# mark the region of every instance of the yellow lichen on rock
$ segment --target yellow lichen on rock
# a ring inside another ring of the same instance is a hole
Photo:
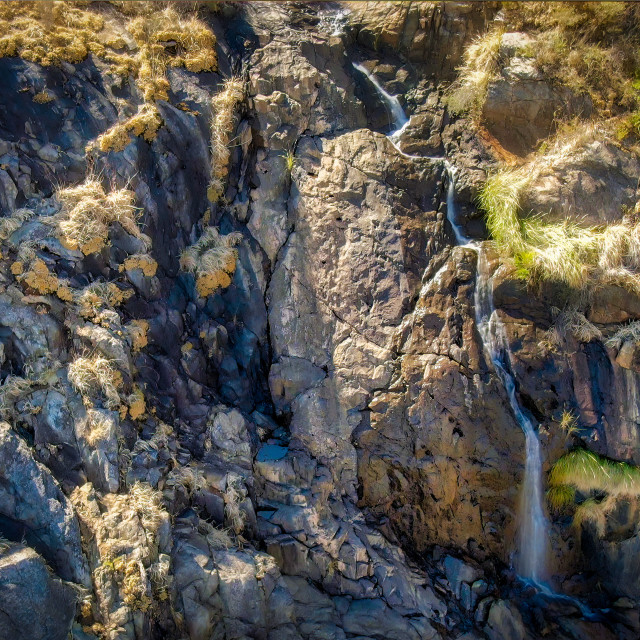
[[[54,96],[45,90],[43,90],[34,95],[33,101],[39,104],[45,104],[51,102],[56,98]]]
[[[196,288],[200,297],[207,297],[220,288],[227,288],[231,283],[231,279],[235,271],[238,254],[234,246],[241,240],[242,235],[238,233],[232,233],[222,237],[213,226],[206,230],[198,241],[183,252],[180,261],[181,268],[186,271],[194,272],[196,276]]]
[[[11,265],[10,269],[12,274],[16,276],[20,275],[23,273],[24,269],[24,265],[22,261],[14,261]]]
[[[146,320],[140,319],[134,319],[127,324],[126,326],[132,341],[132,349],[135,353],[147,346],[148,342],[147,333],[149,328],[149,324]]]
[[[131,419],[136,420],[144,416],[146,409],[146,404],[143,392],[139,387],[135,387],[133,392],[128,396],[128,408]]]
[[[58,289],[57,287],[56,294],[59,299],[65,302],[73,302],[73,292],[69,286],[59,284]]]
[[[23,275],[22,280],[27,286],[41,294],[49,294],[57,292],[59,286],[58,277],[50,272],[46,264],[42,259],[38,258],[32,264],[30,270]]]
[[[144,254],[139,255],[135,255],[128,257],[120,267],[121,272],[122,270],[130,271],[136,269],[140,269],[146,277],[152,277],[156,274],[158,263],[148,255]]]
[[[125,149],[127,145],[131,142],[131,135],[136,136],[142,136],[148,143],[154,140],[158,130],[163,122],[156,106],[151,104],[143,104],[139,109],[138,113],[125,121],[118,123],[97,138],[96,143],[100,150],[104,152],[112,151],[119,152]]]

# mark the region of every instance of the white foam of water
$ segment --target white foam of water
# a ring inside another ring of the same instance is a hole
[[[384,89],[372,73],[362,65],[358,63],[353,63],[354,68],[363,73],[374,86],[384,101],[390,112],[392,120],[392,125],[396,128],[392,131],[387,136],[396,141],[402,133],[409,122],[397,97],[390,94]]]
[[[338,37],[343,35],[348,21],[349,10],[345,8],[341,8],[336,10],[324,10],[318,13],[320,14],[319,26],[320,30],[331,36]]]

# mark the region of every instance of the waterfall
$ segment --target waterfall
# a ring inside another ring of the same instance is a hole
[[[447,218],[454,232],[456,240],[456,244],[468,246],[474,248],[467,237],[461,232],[456,220],[455,195],[455,184],[456,168],[445,158],[444,163],[448,178],[448,183],[446,203],[447,213]]]
[[[383,101],[390,111],[392,119],[392,125],[396,128],[392,131],[387,135],[393,139],[397,139],[401,134],[409,121],[405,114],[403,109],[397,97],[390,94],[383,88],[373,74],[362,65],[358,63],[353,63],[354,68],[363,73],[372,84],[380,95]]]
[[[504,325],[493,305],[492,281],[482,246],[478,244],[476,248],[477,256],[477,277],[474,297],[476,321],[485,353],[489,358],[497,375],[506,391],[514,417],[525,435],[526,454],[524,483],[523,481],[520,513],[521,517],[516,564],[516,569],[521,576],[540,586],[546,574],[546,555],[548,536],[548,522],[545,516],[543,506],[542,475],[542,459],[540,445],[534,426],[522,410],[517,398],[515,379],[511,371],[511,355]]]
[[[542,471],[542,458],[540,445],[534,426],[520,407],[517,396],[515,379],[511,371],[511,354],[504,326],[493,304],[493,284],[482,245],[467,238],[457,224],[455,202],[455,167],[445,158],[431,158],[443,161],[448,177],[447,199],[447,218],[455,234],[456,244],[472,249],[477,255],[477,274],[474,300],[476,325],[481,338],[483,350],[507,394],[513,414],[525,436],[526,451],[525,472],[520,510],[521,522],[519,530],[516,569],[521,577],[532,582],[549,596],[556,596],[543,581],[546,571],[546,555],[549,525],[543,510]],[[374,76],[362,65],[354,63],[354,67],[365,75],[374,86],[392,114],[395,129],[387,135],[398,151],[406,156],[398,146],[398,140],[408,122],[401,105],[396,96],[392,96],[384,90]]]

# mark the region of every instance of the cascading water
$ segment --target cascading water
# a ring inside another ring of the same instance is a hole
[[[382,98],[384,102],[388,107],[392,118],[392,125],[396,128],[387,134],[391,139],[396,140],[404,130],[409,122],[397,97],[390,94],[383,88],[373,74],[361,64],[357,63],[353,63],[354,68],[364,74],[373,85]]]
[[[540,445],[534,426],[520,407],[516,392],[516,382],[511,370],[511,356],[505,328],[493,305],[493,286],[482,244],[471,241],[462,232],[456,221],[455,196],[455,169],[446,159],[432,158],[443,161],[448,175],[447,203],[447,217],[455,235],[456,243],[474,250],[477,255],[477,274],[475,294],[475,318],[484,351],[506,391],[514,416],[525,435],[526,451],[525,474],[522,491],[521,512],[516,569],[522,577],[532,582],[548,595],[554,595],[543,582],[546,574],[546,555],[549,525],[544,513],[542,485],[542,459]],[[362,65],[354,63],[354,67],[365,75],[374,86],[390,110],[395,128],[388,136],[398,151],[406,156],[398,146],[399,137],[409,122],[398,99],[384,90],[375,77]]]
[[[493,305],[492,281],[482,246],[476,246],[477,255],[477,276],[475,294],[475,304],[476,324],[482,339],[483,347],[507,393],[512,411],[525,436],[526,450],[525,473],[521,501],[521,518],[516,569],[522,577],[530,580],[540,586],[546,575],[546,555],[548,536],[548,522],[544,514],[542,484],[542,459],[540,445],[537,435],[532,423],[522,410],[517,399],[515,379],[511,371],[511,356],[504,326]]]

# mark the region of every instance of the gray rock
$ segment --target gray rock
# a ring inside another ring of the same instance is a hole
[[[527,636],[521,616],[519,612],[514,605],[504,600],[496,600],[490,607],[487,625],[484,629],[490,640],[524,640]]]
[[[0,638],[8,640],[67,640],[76,611],[76,594],[69,585],[52,576],[43,560],[34,550],[17,544],[0,554]]]
[[[269,384],[271,395],[277,410],[281,412],[287,409],[295,398],[301,393],[315,385],[325,377],[325,372],[319,367],[305,359],[293,357],[283,357],[272,365],[269,374]]]
[[[7,423],[0,423],[0,514],[11,519],[23,528],[23,533],[28,541],[35,540],[35,545],[63,579],[89,585],[89,578],[81,546],[79,527],[70,504],[57,483],[48,470],[34,460],[30,450]]]
[[[469,597],[470,595],[470,585],[481,577],[482,573],[480,570],[461,560],[452,556],[446,556],[443,562],[446,575],[452,590],[458,598],[461,598],[461,591],[463,583],[467,584],[469,588]]]

